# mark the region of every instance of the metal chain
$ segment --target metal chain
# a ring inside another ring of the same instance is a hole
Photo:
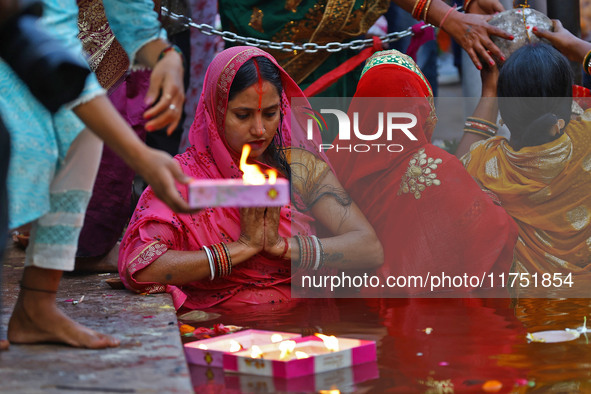
[[[186,27],[191,27],[197,29],[202,33],[206,35],[216,35],[229,42],[237,42],[251,46],[287,52],[297,51],[311,53],[315,53],[322,50],[329,52],[339,52],[345,49],[359,50],[373,46],[373,39],[358,39],[343,43],[339,42],[332,42],[325,44],[319,44],[311,42],[300,44],[289,42],[274,42],[267,40],[241,36],[233,32],[217,30],[210,25],[203,23],[200,24],[195,22],[190,18],[184,15],[180,15],[170,11],[165,7],[161,7],[162,11],[164,15]],[[384,43],[395,42],[405,37],[413,35],[412,28],[410,27],[402,31],[389,33],[378,38]],[[429,24],[424,24],[421,29],[433,26]]]

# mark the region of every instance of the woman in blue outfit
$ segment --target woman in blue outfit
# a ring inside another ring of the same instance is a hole
[[[175,161],[167,154],[149,148],[143,144],[110,103],[94,74],[90,74],[79,97],[52,114],[37,101],[24,84],[4,62],[0,61],[0,112],[11,138],[11,159],[7,184],[9,199],[9,229],[31,223],[31,238],[26,252],[25,265],[19,296],[8,326],[8,340],[15,343],[60,342],[76,347],[97,348],[117,346],[118,340],[77,324],[61,312],[56,305],[56,293],[63,271],[73,270],[78,237],[98,166],[102,148],[101,138],[156,189],[160,198],[175,210],[185,212],[190,209],[176,191],[174,181],[188,182]],[[183,66],[181,56],[170,48],[150,0],[103,0],[111,27],[132,62],[153,68],[150,86],[146,99],[148,105],[153,104],[144,116],[149,119],[148,125],[155,129],[178,122],[184,98],[182,79]],[[40,20],[47,31],[55,35],[67,49],[77,56],[83,56],[77,28],[78,10],[75,0],[44,0],[44,14]]]

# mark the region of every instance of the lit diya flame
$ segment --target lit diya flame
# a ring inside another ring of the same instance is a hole
[[[338,339],[334,336],[327,336],[322,334],[316,333],[318,334],[314,334],[323,341],[326,348],[331,351],[337,351],[339,350],[339,346]]]
[[[296,351],[295,354],[296,358],[299,359],[304,359],[309,357],[309,356],[306,352],[300,351]]]
[[[261,358],[263,357],[263,353],[259,346],[255,345],[253,345],[251,349],[251,358]]]
[[[296,346],[296,342],[292,340],[288,340],[281,342],[279,345],[279,350],[281,350],[281,352],[279,358],[281,360],[285,360],[289,358],[293,352]]]
[[[274,343],[281,342],[283,339],[281,335],[276,333],[271,336],[271,342]]]
[[[230,340],[230,352],[236,352],[242,350],[243,348],[240,343],[235,340]]]
[[[260,170],[259,166],[255,164],[247,164],[246,162],[249,155],[251,151],[250,145],[244,144],[239,166],[241,171],[243,172],[243,183],[251,185],[262,185],[267,182],[267,178],[264,173]],[[277,173],[275,170],[269,169],[266,173],[269,179],[268,182],[270,184],[275,184],[277,177]]]

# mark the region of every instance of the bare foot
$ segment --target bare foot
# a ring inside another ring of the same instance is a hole
[[[100,348],[115,347],[119,345],[119,341],[109,336],[96,332],[73,321],[57,308],[55,301],[47,302],[36,298],[34,293],[22,289],[9,322],[7,335],[9,342],[17,344],[45,343],[49,342],[66,344],[74,347],[98,349]]]
[[[0,340],[0,351],[7,350],[8,350],[9,346],[9,342],[6,340]]]

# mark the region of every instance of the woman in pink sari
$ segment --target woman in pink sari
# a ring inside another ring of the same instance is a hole
[[[189,309],[206,308],[222,304],[226,307],[286,301],[290,300],[291,259],[312,271],[323,266],[345,268],[374,268],[382,263],[382,247],[367,220],[342,188],[325,159],[312,149],[314,141],[307,141],[299,120],[291,122],[293,111],[290,99],[303,96],[301,90],[269,54],[254,47],[234,47],[221,52],[209,66],[190,136],[191,148],[176,158],[187,175],[197,179],[242,178],[238,163],[243,145],[249,144],[252,149],[248,160],[264,167],[273,167],[292,182],[292,204],[279,208],[210,208],[195,214],[175,214],[157,199],[149,187],[143,194],[121,244],[119,260],[120,276],[127,287],[139,292],[170,292],[177,310],[182,306]],[[316,221],[333,237],[319,239],[315,235]],[[179,184],[179,191],[186,199],[187,187]]]

